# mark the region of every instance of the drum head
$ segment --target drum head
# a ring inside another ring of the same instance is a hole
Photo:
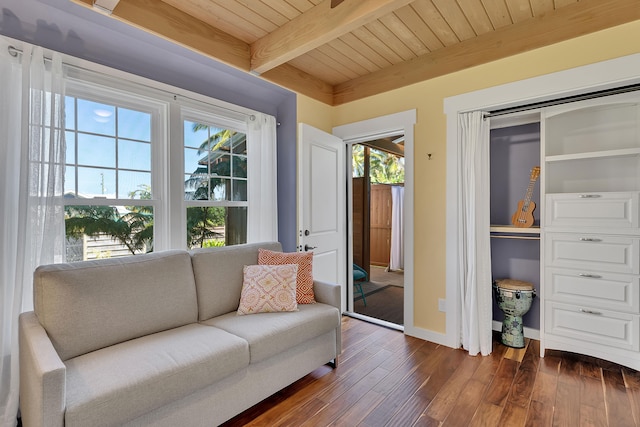
[[[531,291],[535,289],[532,283],[518,280],[510,279],[501,279],[495,281],[497,287],[504,289],[512,290],[517,291]]]

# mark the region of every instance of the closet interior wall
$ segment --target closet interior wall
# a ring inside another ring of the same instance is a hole
[[[490,138],[490,195],[490,217],[492,226],[511,226],[511,218],[518,206],[518,202],[523,199],[530,181],[530,174],[533,167],[540,165],[541,141],[539,115],[534,115],[530,123],[511,125],[508,119],[492,119]],[[492,233],[491,244],[492,274],[493,280],[509,278],[532,283],[539,296],[540,292],[540,243],[539,236],[526,236],[508,233]],[[538,339],[540,327],[540,297],[535,297],[529,312],[522,317],[526,335]],[[534,228],[540,227],[540,187],[538,179],[535,184],[531,200],[536,204]],[[493,297],[493,310],[494,330],[498,326],[495,322],[502,322],[504,316]]]

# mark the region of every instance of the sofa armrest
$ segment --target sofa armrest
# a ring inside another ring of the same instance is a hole
[[[66,396],[66,368],[50,341],[46,332],[39,322],[34,312],[21,313],[19,320],[19,350],[20,372],[20,403],[22,418],[22,422],[25,427],[38,426],[64,426],[64,416]]]
[[[341,286],[337,284],[316,280],[314,280],[314,291],[316,302],[323,303],[336,307],[342,314],[341,305]],[[338,356],[341,352],[341,321],[340,324],[337,328],[336,337],[337,341],[336,345]],[[337,364],[337,356],[336,358],[336,366]]]
[[[341,311],[341,286],[337,284],[316,280],[314,280],[314,292],[316,301],[319,302],[334,306]]]

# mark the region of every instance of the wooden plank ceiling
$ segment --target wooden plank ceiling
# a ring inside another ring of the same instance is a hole
[[[113,17],[273,82],[331,105],[341,104],[582,35],[640,19],[640,0],[344,0],[333,9],[329,0],[70,0],[90,7],[106,3]]]

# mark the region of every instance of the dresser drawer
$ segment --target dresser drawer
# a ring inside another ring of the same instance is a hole
[[[622,311],[630,313],[640,314],[640,276],[611,273],[596,272],[589,270],[574,270],[554,268],[546,268],[545,273],[545,299],[572,304],[599,307],[605,309]]]
[[[551,334],[634,351],[640,351],[640,316],[630,314],[574,305],[548,302],[545,305],[545,326],[546,332]]]
[[[630,230],[639,228],[639,192],[603,192],[601,193],[565,193],[547,194],[545,204],[545,227],[580,227],[618,229]]]
[[[583,233],[546,233],[544,237],[545,262],[547,267],[559,267],[584,270],[632,274],[640,274],[640,238],[636,237],[613,236]]]

